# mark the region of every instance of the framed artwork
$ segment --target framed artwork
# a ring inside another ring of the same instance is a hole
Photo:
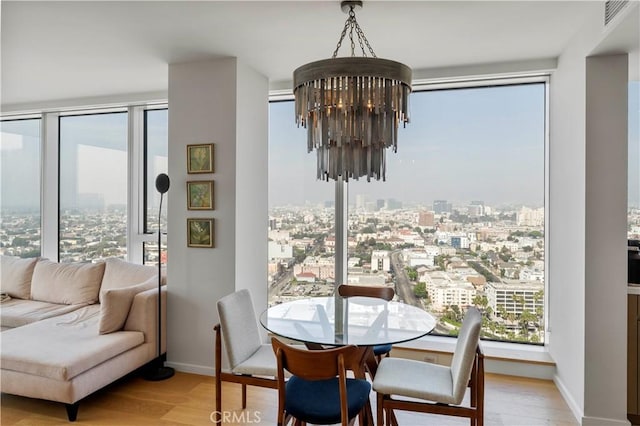
[[[214,231],[214,218],[187,218],[187,243],[188,247],[196,247],[211,248],[213,247]]]
[[[213,181],[187,181],[187,198],[188,210],[214,210],[213,201]]]
[[[194,145],[187,145],[187,171],[189,174],[208,173],[213,173],[214,155],[214,144],[198,144]]]

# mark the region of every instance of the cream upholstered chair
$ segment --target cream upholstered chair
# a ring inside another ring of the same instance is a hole
[[[388,419],[392,418],[390,411],[396,409],[470,418],[471,426],[483,426],[484,404],[484,375],[483,356],[479,344],[481,321],[481,313],[472,306],[466,313],[458,338],[451,365],[445,366],[419,361],[395,358],[385,358],[381,361],[373,382],[373,388],[377,393],[377,425],[383,425],[384,411]],[[468,385],[471,389],[469,406],[461,406]],[[419,399],[423,401],[393,399],[392,395]]]
[[[220,323],[214,327],[216,335],[215,344],[216,425],[221,423],[221,381],[240,383],[242,387],[242,408],[246,409],[246,386],[251,385],[276,389],[278,385],[276,380],[277,372],[277,365],[275,356],[271,345],[262,342],[251,297],[249,290],[243,289],[224,297],[217,302],[217,307]],[[229,371],[222,371],[222,341],[223,339],[229,363]]]

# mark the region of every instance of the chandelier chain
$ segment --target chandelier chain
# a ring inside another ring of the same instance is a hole
[[[365,44],[372,58],[377,58],[377,57],[363,31],[359,25],[356,19],[354,8],[352,5],[349,11],[349,15],[346,21],[338,42],[336,48],[333,53],[332,58],[336,58],[340,49],[348,29],[351,47],[351,56],[355,58],[355,44],[353,36],[354,28],[364,57],[367,57],[367,53],[365,49]]]

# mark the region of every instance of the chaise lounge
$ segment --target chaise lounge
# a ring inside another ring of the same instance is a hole
[[[136,265],[117,259],[91,264],[61,264],[42,259],[22,259],[2,257],[0,287],[6,296],[0,306],[0,316],[2,331],[0,338],[0,390],[5,393],[60,402],[66,405],[69,422],[76,420],[80,401],[85,397],[157,358],[157,269],[151,266]],[[166,288],[162,288],[162,302],[166,305]]]

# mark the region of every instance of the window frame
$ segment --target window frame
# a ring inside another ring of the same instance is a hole
[[[0,115],[0,121],[40,118],[40,171],[41,257],[59,262],[60,208],[60,118],[69,116],[90,115],[105,113],[127,112],[127,235],[127,260],[134,263],[143,263],[143,244],[147,241],[152,242],[157,241],[153,234],[145,234],[144,229],[144,201],[145,173],[144,154],[145,142],[144,115],[147,110],[168,109],[168,102],[164,100],[156,102],[140,102],[96,107],[90,106],[84,107],[55,109],[34,113],[29,112]]]
[[[39,144],[39,157],[38,161],[40,174],[39,179],[39,188],[40,192],[39,197],[40,227],[40,255],[42,258],[44,249],[43,244],[45,228],[44,227],[45,205],[45,200],[43,195],[45,191],[43,186],[45,181],[44,176],[45,153],[44,132],[44,125],[45,117],[39,113],[34,114],[30,113],[28,114],[13,114],[2,116],[0,116],[0,122],[20,121],[29,120],[39,120],[39,129],[40,133]]]
[[[473,88],[482,88],[528,84],[544,84],[544,150],[543,155],[544,161],[543,204],[545,217],[544,222],[544,312],[543,316],[544,326],[543,331],[545,340],[541,343],[500,341],[494,341],[498,343],[538,346],[547,346],[550,338],[549,326],[550,314],[549,304],[551,289],[549,283],[549,221],[550,215],[549,178],[549,141],[550,131],[549,120],[550,116],[549,107],[550,73],[545,72],[507,76],[491,76],[472,78],[429,80],[413,80],[413,93],[428,91]],[[334,222],[335,230],[335,271],[336,283],[342,280],[338,278],[344,276],[346,282],[348,266],[348,220],[349,214],[348,197],[349,185],[341,178],[335,182],[335,218]],[[270,93],[269,102],[277,102],[293,100],[293,93],[281,90]]]

